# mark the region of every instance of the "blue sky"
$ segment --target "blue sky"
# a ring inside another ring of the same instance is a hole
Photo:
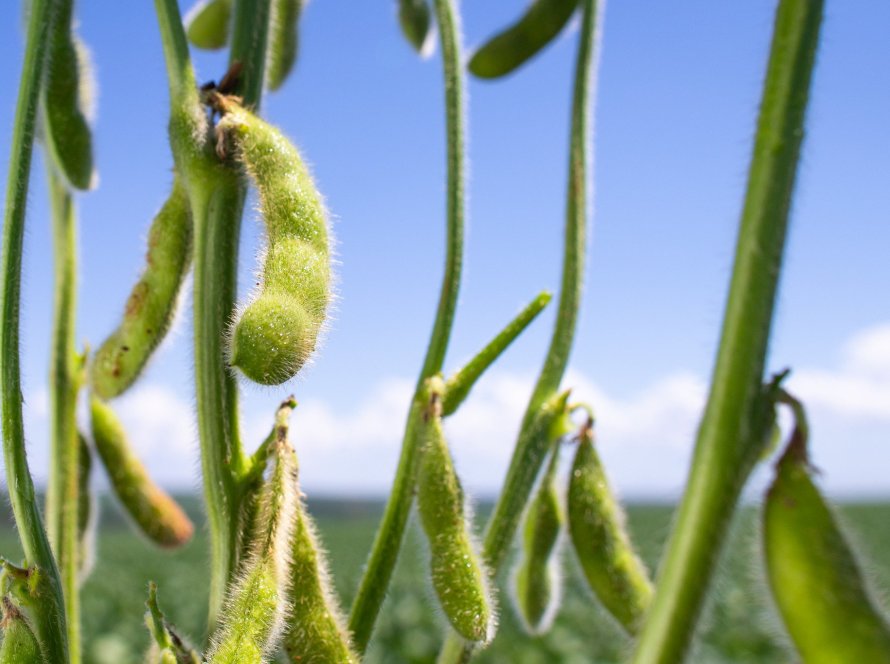
[[[774,9],[774,1],[648,3],[627,0],[606,6],[595,127],[594,215],[582,317],[567,384],[592,401],[600,416],[602,452],[617,488],[627,496],[670,496],[681,488],[718,336]],[[259,441],[280,398],[293,390],[301,404],[293,421],[304,486],[317,494],[385,492],[393,474],[407,403],[431,327],[443,260],[445,154],[440,60],[419,61],[399,35],[393,1],[344,3],[313,0],[304,14],[299,65],[282,91],[267,97],[263,111],[300,146],[331,209],[338,246],[339,302],[326,342],[310,370],[291,385],[273,389],[244,385],[245,432],[249,445]],[[827,7],[769,363],[770,369],[794,368],[791,384],[811,406],[815,459],[826,487],[839,496],[890,493],[890,318],[885,295],[890,289],[890,122],[890,47],[886,39],[890,4],[832,2]],[[564,203],[570,84],[577,34],[572,28],[520,72],[501,82],[469,82],[469,222],[465,280],[447,366],[455,369],[541,288],[557,288]],[[94,54],[99,89],[96,133],[100,188],[80,197],[82,262],[78,336],[96,346],[113,327],[141,265],[146,229],[170,186],[172,163],[166,139],[167,89],[152,3],[81,2],[78,8],[82,34]],[[497,492],[530,385],[540,365],[553,319],[549,310],[496,366],[448,428],[458,465],[469,488],[484,496]],[[134,391],[117,405],[153,474],[170,487],[197,487],[188,301],[174,333]],[[52,287],[48,209],[39,159],[30,197],[25,266],[23,364],[29,448],[36,477],[46,477],[46,381]],[[1,33],[0,153],[5,172],[23,44],[18,7],[7,7]],[[526,0],[463,3],[464,40],[468,50],[518,15]],[[241,267],[245,293],[252,281],[260,227],[255,213],[245,226]],[[221,77],[226,64],[219,54],[195,54],[199,80]]]

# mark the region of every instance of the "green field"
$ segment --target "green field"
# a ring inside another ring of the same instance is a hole
[[[98,561],[84,588],[83,611],[87,662],[94,664],[126,664],[139,662],[149,639],[142,622],[146,584],[150,579],[159,582],[162,607],[184,633],[200,634],[207,597],[206,539],[201,532],[185,549],[172,553],[159,552],[129,530],[112,507],[106,505],[97,549]],[[760,566],[756,510],[748,507],[737,520],[691,662],[745,662],[765,664],[794,661],[767,595]],[[578,573],[569,550],[563,556],[567,587],[561,609],[551,632],[545,638],[531,639],[523,635],[512,615],[508,597],[502,592],[501,625],[495,642],[476,660],[480,662],[564,663],[620,662],[629,643],[614,623],[597,606]],[[425,571],[426,557],[418,530],[413,528],[366,662],[373,663],[432,662],[438,647],[443,619],[436,609]],[[331,566],[341,597],[348,601],[356,585],[377,523],[380,506],[375,504],[331,501],[311,504],[330,555]],[[868,569],[879,588],[890,589],[890,504],[858,504],[841,507],[847,527],[870,564]],[[628,509],[628,519],[636,542],[650,567],[654,566],[670,525],[670,507],[636,505]],[[0,534],[3,555],[15,557],[18,548],[12,531],[5,527]]]

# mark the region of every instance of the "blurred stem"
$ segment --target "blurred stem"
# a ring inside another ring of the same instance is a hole
[[[66,609],[70,660],[73,664],[80,661],[80,618],[78,576],[80,563],[79,528],[79,439],[76,420],[77,397],[82,383],[82,360],[75,351],[76,298],[77,276],[76,217],[73,196],[47,153],[47,179],[51,205],[54,257],[54,313],[50,381],[51,419],[51,466],[48,486],[46,518],[49,538],[60,567]]]
[[[637,664],[677,664],[686,653],[739,494],[762,449],[758,428],[761,386],[801,142],[803,138],[805,114],[822,13],[822,0],[782,0],[778,6],[774,31],[729,294],[710,394],[698,435],[690,476],[660,571],[655,597],[637,644],[634,660]]]
[[[22,255],[26,208],[39,92],[48,45],[47,38],[56,6],[51,0],[31,0],[26,45],[12,137],[4,218],[2,254],[0,258],[0,403],[2,407],[3,445],[7,485],[20,539],[28,564],[39,567],[42,582],[41,601],[35,602],[34,625],[46,661],[64,663],[69,661],[63,593],[58,569],[41,519],[26,456],[22,410],[19,340]]]
[[[349,625],[356,649],[362,654],[366,649],[397,561],[413,499],[420,442],[417,433],[418,418],[424,405],[417,403],[425,380],[441,371],[452,328],[460,284],[463,253],[464,221],[464,87],[461,54],[459,16],[452,0],[435,0],[435,10],[439,28],[444,72],[447,148],[447,199],[446,262],[437,313],[427,351],[410,409],[395,479],[375,541],[351,611]]]
[[[588,170],[590,146],[589,120],[591,109],[592,75],[595,65],[600,4],[595,0],[584,0],[573,93],[564,249],[559,306],[554,330],[544,364],[523,418],[517,443],[508,469],[503,488],[488,523],[483,542],[483,556],[490,573],[496,575],[504,560],[516,531],[523,510],[548,451],[545,438],[533,435],[533,427],[537,413],[546,400],[555,394],[563,377],[573,343],[582,293],[586,239]],[[454,632],[450,631],[439,657],[438,662],[463,662],[471,659],[473,647],[465,642]]]

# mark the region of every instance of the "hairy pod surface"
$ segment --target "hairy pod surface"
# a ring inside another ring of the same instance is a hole
[[[579,4],[578,0],[535,0],[520,19],[507,29],[493,37],[475,52],[468,65],[469,70],[476,76],[482,78],[497,78],[509,74],[534,56],[557,36],[568,22]]]
[[[36,636],[22,613],[8,597],[2,597],[2,620],[0,624],[3,634],[3,639],[0,645],[0,664],[34,664],[46,661],[41,653]]]
[[[184,20],[188,40],[196,47],[209,50],[223,49],[228,40],[232,9],[232,0],[201,0],[190,9]]]
[[[276,440],[269,447],[269,463],[268,478],[263,484],[257,499],[257,511],[253,531],[247,534],[247,553],[230,588],[207,661],[218,664],[236,664],[242,662],[266,662],[273,653],[285,619],[287,594],[290,583],[288,569],[294,518],[299,503],[296,456],[287,439],[287,420],[295,403],[286,401],[279,410],[276,422]]]
[[[646,568],[635,552],[625,529],[623,513],[610,488],[602,465],[594,447],[592,429],[586,426],[582,433],[573,463],[568,491],[568,521],[572,544],[589,585],[605,607],[629,633],[635,634],[641,626],[643,616],[651,601],[653,590]]]
[[[486,643],[493,637],[496,626],[496,611],[491,593],[488,576],[471,536],[464,494],[442,429],[441,414],[441,379],[435,378],[428,380],[425,395],[429,395],[429,402],[419,434],[423,439],[417,482],[418,511],[430,547],[432,584],[444,613],[456,632],[469,641]]]
[[[78,578],[81,584],[85,581],[92,569],[95,559],[95,537],[97,516],[95,495],[91,488],[92,452],[84,436],[78,432],[78,541]]]
[[[90,401],[91,421],[94,444],[106,470],[112,487],[118,499],[140,530],[150,539],[161,547],[170,548],[182,545],[192,537],[194,526],[177,503],[151,480],[141,462],[135,457],[122,425],[111,408],[94,394]]]
[[[45,117],[45,142],[59,170],[72,187],[83,190],[93,188],[96,180],[93,162],[92,136],[87,117],[87,109],[91,103],[92,79],[89,54],[85,46],[72,32],[73,0],[64,0],[57,3],[57,10],[52,25],[45,78],[42,90],[42,104]]]
[[[854,554],[829,506],[812,480],[804,437],[798,429],[776,467],[776,475],[768,490],[763,512],[764,545],[768,580],[785,625],[804,664],[890,663],[890,627],[871,595]]]
[[[424,57],[432,53],[435,42],[435,32],[433,28],[432,13],[427,0],[398,0],[398,16],[402,33],[417,53]]]
[[[558,463],[559,447],[557,443],[554,447],[550,461],[538,489],[527,510],[523,531],[523,542],[522,553],[514,574],[514,604],[523,625],[530,634],[537,635],[548,631],[558,608],[561,596],[561,579],[560,575],[558,545],[565,526],[566,520],[556,482],[556,470]]]
[[[176,177],[170,196],[153,221],[149,232],[145,269],[128,297],[121,324],[105,341],[97,351],[90,367],[90,383],[95,394],[106,400],[119,395],[129,388],[138,377],[154,351],[167,333],[173,320],[180,290],[190,265],[193,229],[187,192],[180,180]]]
[[[359,658],[353,650],[342,613],[331,582],[323,549],[319,544],[314,524],[301,499],[296,510],[292,542],[290,570],[291,583],[289,597],[291,608],[284,638],[284,645],[289,661],[301,664],[347,664],[359,662]]]
[[[275,128],[226,98],[220,97],[219,104],[224,115],[216,127],[222,141],[229,137],[235,148],[235,155],[256,186],[267,233],[268,243],[258,288],[234,325],[231,335],[230,362],[250,379],[260,384],[275,385],[294,377],[313,352],[324,321],[330,297],[331,273],[326,215],[321,198],[296,148]]]
[[[299,42],[298,24],[306,0],[274,0],[272,7],[272,22],[269,37],[269,44],[266,67],[266,85],[269,90],[276,90],[281,87],[292,70],[298,54]]]

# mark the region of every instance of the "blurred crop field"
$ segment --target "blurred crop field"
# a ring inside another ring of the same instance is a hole
[[[96,543],[97,562],[83,590],[83,620],[87,661],[91,664],[139,664],[149,641],[143,620],[147,584],[151,579],[159,583],[161,604],[169,619],[185,634],[201,634],[208,594],[207,543],[202,527],[191,544],[175,552],[160,552],[131,530],[110,501],[102,501],[102,529]],[[794,661],[767,593],[761,565],[757,508],[744,507],[736,521],[691,661],[705,663],[733,662],[767,664]],[[501,591],[500,627],[495,642],[474,661],[492,663],[607,663],[623,661],[629,642],[614,622],[599,608],[580,575],[569,547],[562,547],[565,577],[563,602],[551,632],[543,638],[525,637],[514,618],[507,592]],[[426,572],[426,553],[419,530],[414,527],[402,556],[367,659],[367,663],[433,663],[445,620],[437,613]],[[352,598],[383,507],[380,503],[329,500],[309,503],[327,550],[336,585],[345,607]],[[877,588],[890,591],[890,503],[842,504],[838,510]],[[653,569],[669,530],[673,508],[665,505],[631,505],[627,510],[630,529],[643,557]],[[21,555],[9,521],[0,531],[0,553],[15,560]],[[200,503],[194,497],[182,500],[196,520],[201,520]],[[509,586],[509,575],[499,580],[502,590]],[[487,511],[484,506],[478,510],[480,521]]]

